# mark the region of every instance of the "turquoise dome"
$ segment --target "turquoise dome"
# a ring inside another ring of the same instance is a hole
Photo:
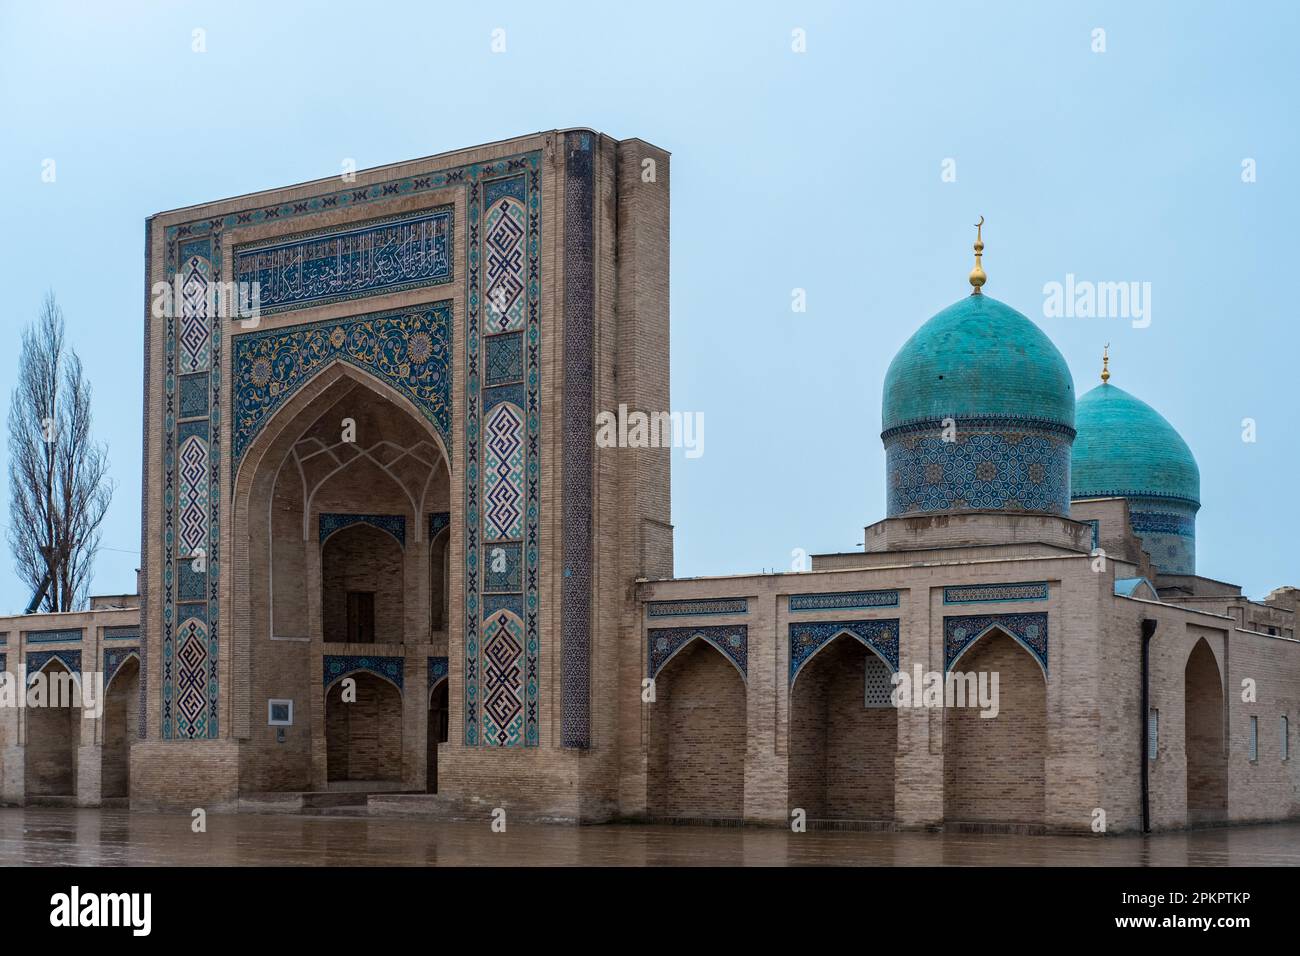
[[[1076,499],[1098,497],[1154,498],[1173,498],[1199,505],[1199,469],[1188,445],[1163,416],[1148,404],[1113,384],[1101,384],[1079,399],[1076,417],[1077,436],[1073,445],[1071,498]]]
[[[1024,419],[1073,427],[1076,418],[1073,380],[1065,359],[1042,330],[1023,314],[997,300],[982,294],[968,296],[930,318],[903,346],[889,366],[884,384],[882,429],[885,433],[896,427],[952,417],[958,420],[973,418]]]

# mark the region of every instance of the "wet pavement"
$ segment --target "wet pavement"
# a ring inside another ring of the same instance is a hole
[[[944,833],[821,831],[794,834],[783,830],[756,828],[614,825],[579,827],[511,824],[505,833],[494,833],[488,824],[411,819],[283,815],[208,815],[206,833],[192,833],[190,816],[93,809],[0,808],[0,865],[130,866],[135,865],[307,866],[642,865],[852,865],[1145,866],[1300,865],[1300,824],[1279,824],[1105,838]]]

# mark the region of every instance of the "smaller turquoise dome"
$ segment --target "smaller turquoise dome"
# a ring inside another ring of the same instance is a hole
[[[998,300],[982,294],[967,296],[926,321],[901,348],[889,366],[884,383],[882,427],[884,433],[900,425],[937,421],[950,416],[957,419],[986,418],[1025,419],[1073,427],[1075,418],[1074,383],[1066,361],[1045,333],[1026,316]]]
[[[1140,498],[1178,498],[1199,506],[1199,470],[1190,448],[1169,422],[1151,406],[1116,386],[1106,383],[1096,387],[1079,399],[1076,417],[1076,435],[1072,458],[1072,498],[1113,497]]]

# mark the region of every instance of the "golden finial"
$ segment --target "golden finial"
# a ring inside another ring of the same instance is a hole
[[[1109,343],[1107,343],[1104,348],[1103,353],[1103,367],[1100,378],[1103,384],[1107,384],[1110,377],[1110,374],[1108,368],[1108,355]]]
[[[981,261],[984,245],[982,241],[982,226],[985,220],[982,215],[980,221],[976,224],[977,230],[977,238],[974,244],[975,264],[969,276],[969,280],[972,287],[972,295],[980,295],[982,287],[988,278],[981,265]]]

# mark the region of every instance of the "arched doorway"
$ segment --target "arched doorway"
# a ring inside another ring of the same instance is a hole
[[[744,772],[746,745],[746,687],[737,668],[706,640],[694,639],[668,661],[655,678],[655,702],[652,706],[647,775],[647,802],[649,815],[664,818],[741,819],[744,812]]]
[[[448,740],[449,721],[448,700],[448,683],[445,678],[438,681],[432,689],[430,695],[427,722],[427,743],[426,788],[428,793],[436,793],[438,788],[437,781],[437,766],[438,744]]]
[[[77,679],[61,660],[53,658],[29,678],[29,685],[37,681],[43,682],[42,705],[25,708],[26,727],[25,766],[25,789],[28,797],[75,797],[77,788],[77,757],[82,722],[80,706],[72,706],[73,699],[80,700]]]
[[[322,550],[322,617],[325,643],[402,643],[404,631],[404,564],[402,547],[391,534],[364,523],[357,523],[341,529],[326,540]]]
[[[1184,675],[1184,744],[1186,756],[1186,800],[1188,825],[1222,822],[1227,816],[1227,758],[1224,745],[1223,722],[1223,686],[1220,671],[1212,649],[1204,639],[1199,639],[1188,657]]]
[[[109,799],[130,797],[130,748],[138,733],[138,709],[139,659],[133,653],[120,664],[105,690],[102,750],[102,798]]]
[[[326,695],[326,735],[327,779],[328,783],[356,787],[378,783],[400,783],[402,778],[402,694],[393,684],[374,674],[362,671],[349,674],[329,686]],[[349,679],[355,681],[355,700],[344,699]]]
[[[233,534],[224,565],[235,593],[249,596],[227,626],[233,683],[252,682],[255,674],[276,675],[265,695],[298,700],[295,718],[313,728],[311,734],[289,733],[286,743],[267,744],[266,760],[249,761],[243,783],[250,791],[303,790],[322,786],[349,763],[337,730],[345,711],[334,712],[334,752],[324,753],[330,735],[322,732],[328,709],[314,713],[312,701],[322,665],[312,642],[325,641],[327,654],[348,654],[350,601],[353,637],[391,644],[427,640],[429,599],[427,528],[418,517],[449,509],[450,471],[439,430],[411,396],[368,370],[340,361],[326,367],[279,403],[239,458],[231,503]],[[255,700],[233,723],[258,727],[265,722],[265,701]]]
[[[997,716],[985,717],[978,706],[944,708],[944,809],[945,821],[1006,824],[1042,825],[1045,815],[1045,762],[1047,747],[1046,678],[1038,662],[1017,640],[995,627],[976,640],[952,665],[952,669],[967,675],[989,675],[998,674]]]
[[[897,745],[898,711],[890,702],[892,668],[857,639],[845,631],[822,647],[800,668],[790,692],[789,808],[804,810],[809,820],[893,820],[894,810],[895,760]]]

